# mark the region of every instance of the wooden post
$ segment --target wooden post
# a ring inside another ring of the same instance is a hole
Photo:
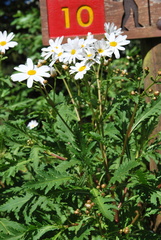
[[[152,76],[155,80],[155,78],[157,75],[159,70],[161,70],[161,38],[155,38],[151,39],[145,39],[141,40],[141,46],[143,61],[143,68],[148,67],[149,69],[149,73],[146,78],[144,83],[145,87],[145,89],[152,83],[151,78]],[[157,134],[160,130],[161,132],[161,118],[160,116],[159,122],[157,126],[153,132],[153,134]],[[156,163],[152,160],[151,160],[149,169],[152,171],[156,170],[157,172],[157,167]],[[157,91],[161,92],[161,84],[154,84],[152,88],[153,92]],[[148,98],[147,101],[149,101]]]
[[[154,38],[152,39],[145,39],[141,40],[141,47],[143,59],[143,68],[148,67],[149,69],[149,73],[146,78],[144,83],[145,89],[151,84],[151,77],[155,78],[156,77],[159,70],[161,70],[161,38]],[[153,231],[156,232],[158,228],[161,223],[161,215],[159,214],[157,214],[153,224]],[[149,167],[150,171],[156,171],[158,170],[156,162],[152,159],[150,161]],[[154,130],[153,133],[154,135],[161,131],[161,116],[160,116],[158,125],[157,126]],[[157,91],[161,92],[161,84],[156,84],[154,85],[153,85],[152,89],[154,92]]]

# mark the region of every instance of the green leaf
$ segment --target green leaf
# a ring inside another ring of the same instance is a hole
[[[26,195],[22,197],[18,197],[16,196],[12,198],[9,199],[6,203],[1,206],[0,207],[0,211],[2,211],[5,212],[3,211],[9,212],[13,211],[14,212],[19,212],[21,208],[22,208],[24,204],[30,200],[32,196],[32,194],[26,194]]]
[[[100,192],[95,188],[94,188],[90,191],[94,198],[94,200],[93,200],[97,205],[99,210],[102,214],[105,217],[111,221],[113,221],[114,217],[114,211],[111,209],[117,209],[115,205],[111,204],[107,204],[107,202],[112,202],[113,200],[112,198],[104,197],[100,196]]]
[[[51,225],[48,225],[44,226],[40,228],[37,230],[37,233],[34,237],[33,235],[33,240],[38,240],[46,233],[50,231],[54,231],[54,230],[58,229],[58,226]]]
[[[135,121],[131,130],[132,133],[136,127],[143,121],[153,115],[157,114],[159,116],[161,112],[161,97],[157,97],[159,98],[154,102],[153,103],[151,106],[150,103],[148,109],[147,109],[141,114],[139,116]]]
[[[114,184],[116,182],[121,182],[125,180],[125,179],[128,175],[130,170],[134,169],[135,168],[141,164],[135,160],[131,161],[126,161],[122,163],[119,167],[114,173],[113,177],[110,180],[109,184]]]
[[[4,218],[0,218],[0,231],[2,239],[1,237],[0,239],[8,240],[6,239],[15,240],[24,239],[24,235],[27,230],[23,224],[20,224],[16,222],[8,220],[9,219]]]
[[[73,178],[65,173],[59,173],[56,171],[52,169],[51,171],[51,169],[46,172],[44,171],[38,171],[37,174],[36,179],[25,184],[24,187],[33,189],[37,189],[44,190],[45,188],[45,194],[47,194],[53,187],[57,188],[61,185],[63,185],[70,181]]]

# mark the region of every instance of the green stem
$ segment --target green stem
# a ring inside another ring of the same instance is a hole
[[[76,108],[77,105],[73,97],[70,87],[69,87],[65,78],[66,77],[62,77],[62,79],[67,90],[70,97],[71,101],[74,106],[74,108],[78,121],[82,120],[80,118],[80,117],[77,107]],[[58,72],[61,77],[61,73],[55,65],[56,72],[57,71]]]
[[[157,83],[152,82],[143,92],[141,95],[143,96],[144,94],[147,95],[147,93],[146,92],[155,84]]]
[[[0,54],[0,76],[2,76],[2,54]]]
[[[92,104],[92,100],[91,95],[90,88],[89,84],[87,80],[84,80],[84,81],[87,91],[89,98],[89,103],[87,100],[87,103],[91,110],[92,114],[92,125],[95,130],[95,122],[96,118],[94,110]]]
[[[124,155],[127,144],[128,139],[130,136],[132,127],[134,122],[134,118],[137,110],[138,104],[135,104],[134,110],[132,116],[128,127],[127,130],[124,141],[123,145],[123,149],[122,150],[120,164],[121,164],[123,159],[123,155]]]
[[[97,120],[97,128],[99,133],[102,137],[103,138],[104,138],[104,134],[103,119],[102,114],[103,116],[103,107],[102,103],[101,86],[101,81],[99,76],[100,74],[100,69],[101,65],[100,63],[96,72],[97,89],[98,93],[99,112],[99,116]],[[107,180],[108,182],[110,178],[108,168],[108,161],[106,153],[106,147],[102,142],[98,143],[100,144],[100,148],[102,156],[102,157],[104,164],[105,171],[106,171]]]
[[[74,105],[74,107],[77,117],[78,121],[80,121],[81,120],[79,114],[78,110],[76,106],[76,104],[74,100],[73,96],[69,87],[65,79],[66,78],[62,78],[62,79],[67,90],[73,105]]]
[[[101,89],[101,82],[99,78],[100,65],[102,64],[99,64],[98,67],[96,74],[97,85],[98,95],[99,110],[99,118],[101,121],[102,117],[102,104]]]
[[[48,102],[55,112],[59,117],[64,124],[70,131],[73,135],[73,131],[72,130],[66,122],[59,113],[57,109],[56,108],[55,104],[54,103],[51,99],[45,87],[44,88],[43,87],[44,91],[43,93],[41,86],[40,89],[40,91],[46,100]],[[45,91],[46,95],[44,93]]]

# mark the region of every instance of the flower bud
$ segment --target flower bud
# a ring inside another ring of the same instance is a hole
[[[63,63],[62,68],[65,70],[69,69],[68,68],[68,66],[64,64]]]
[[[85,203],[85,207],[88,209],[91,209],[92,207],[92,205],[87,203]]]
[[[145,67],[144,70],[146,73],[149,73],[149,67]]]
[[[46,84],[48,83],[48,81],[44,79],[43,83]]]
[[[154,94],[155,96],[159,96],[160,92],[159,91],[155,91]]]
[[[106,184],[102,184],[101,187],[102,189],[106,188],[107,185]]]

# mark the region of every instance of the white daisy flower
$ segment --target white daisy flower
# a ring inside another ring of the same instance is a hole
[[[42,52],[41,56],[44,57],[45,60],[49,58],[51,56],[55,55],[55,51],[60,49],[61,47],[62,49],[62,42],[64,37],[63,36],[61,37],[57,37],[55,40],[51,39],[49,40],[49,44],[50,46],[46,48],[42,48]]]
[[[64,51],[63,55],[64,61],[62,62],[66,63],[70,63],[69,64],[73,62],[74,63],[76,63],[76,59],[81,60],[82,60],[82,49],[80,47],[79,42],[79,38],[77,37],[74,39],[67,38],[69,39],[67,39],[67,43],[63,45]]]
[[[117,36],[113,33],[112,32],[109,36],[109,38],[107,42],[107,44],[109,48],[114,54],[117,59],[121,57],[120,56],[119,50],[123,51],[124,49],[125,51],[125,48],[121,46],[123,46],[129,44],[130,42],[131,41],[127,40],[126,39],[127,36],[125,35],[121,35]]]
[[[86,40],[88,43],[90,45],[97,41],[97,38],[96,40],[91,32],[88,32]]]
[[[84,59],[84,61],[93,61],[99,64],[100,64],[100,55],[97,55],[95,49],[90,47],[88,48],[83,49],[82,54],[82,55]]]
[[[38,122],[36,120],[32,120],[28,123],[27,127],[30,129],[32,129],[38,126]]]
[[[7,31],[4,31],[3,34],[0,30],[0,53],[5,53],[5,51],[9,49],[10,48],[11,48],[15,47],[18,43],[14,41],[11,41],[14,37],[15,36],[12,32],[7,35]]]
[[[64,52],[64,50],[62,46],[60,47],[59,48],[55,50],[54,54],[52,56],[52,60],[49,66],[53,66],[54,63],[58,60],[60,61],[58,62],[63,62],[64,58],[63,54]]]
[[[87,48],[92,47],[93,43],[97,41],[98,40],[94,39],[92,34],[90,32],[89,34],[88,32],[87,37],[86,39],[83,38],[79,39],[79,44],[80,48],[85,49],[83,48],[89,47]]]
[[[26,64],[24,65],[22,64],[17,67],[14,68],[15,70],[20,72],[21,73],[16,73],[11,75],[12,82],[13,81],[17,81],[21,82],[22,81],[27,80],[27,87],[30,88],[32,87],[34,81],[39,82],[43,85],[44,85],[43,80],[44,82],[44,78],[42,77],[50,77],[50,74],[48,73],[50,70],[51,69],[47,66],[46,65],[38,67],[32,63],[34,62],[29,58],[28,57]]]
[[[119,28],[117,30],[117,26],[114,25],[114,23],[105,23],[104,25],[105,33],[106,31],[105,35],[108,40],[110,34],[113,33],[117,36],[123,33],[121,30],[123,29]]]
[[[71,75],[72,74],[75,73],[77,74],[73,77],[77,80],[78,79],[82,79],[84,75],[90,68],[89,64],[85,64],[84,60],[83,62],[78,63],[77,62],[75,66],[71,66],[69,71]]]
[[[107,43],[103,38],[102,40],[98,40],[98,41],[94,43],[95,50],[97,51],[99,56],[106,56],[111,57],[112,53],[112,52],[107,44]]]

